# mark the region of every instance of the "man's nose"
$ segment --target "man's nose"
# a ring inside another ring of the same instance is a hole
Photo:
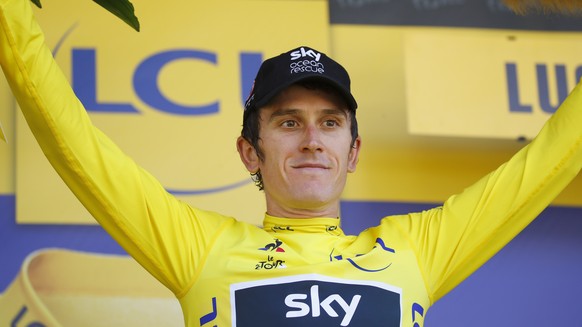
[[[301,147],[303,151],[309,151],[314,152],[323,150],[323,145],[321,137],[321,132],[316,126],[310,125],[305,128],[303,140]]]

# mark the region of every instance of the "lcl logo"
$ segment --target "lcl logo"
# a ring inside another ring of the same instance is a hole
[[[169,64],[182,60],[190,60],[201,61],[207,64],[217,66],[219,61],[216,52],[193,49],[171,49],[152,54],[141,61],[134,70],[132,81],[133,90],[139,99],[152,108],[172,115],[207,115],[220,113],[220,102],[217,100],[213,102],[201,105],[187,105],[174,101],[162,93],[158,84],[158,78],[163,68]],[[98,91],[97,68],[97,50],[93,48],[73,48],[71,53],[72,77],[72,85],[76,94],[89,112],[100,112],[134,114],[141,113],[136,105],[128,101],[106,102],[98,102],[97,97]],[[241,104],[243,104],[251,89],[254,78],[263,59],[262,53],[240,51],[239,56],[239,72],[241,88]]]

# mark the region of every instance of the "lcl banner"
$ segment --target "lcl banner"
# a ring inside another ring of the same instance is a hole
[[[262,60],[303,44],[309,45],[324,52],[329,51],[329,27],[327,1],[254,1],[152,2],[140,3],[136,10],[142,25],[141,33],[135,32],[109,13],[89,1],[70,2],[59,0],[48,3],[36,13],[54,55],[95,124],[109,136],[129,155],[161,181],[168,191],[193,204],[203,204],[204,208],[232,215],[253,223],[261,223],[265,211],[263,195],[255,186],[240,161],[234,144],[241,128],[243,104],[252,86],[254,77]],[[23,223],[91,223],[92,219],[48,165],[27,127],[22,116],[17,114],[16,179],[16,221]]]

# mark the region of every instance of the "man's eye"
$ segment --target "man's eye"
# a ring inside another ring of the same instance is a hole
[[[338,122],[334,120],[326,120],[324,123],[325,126],[328,127],[333,127],[338,126]]]
[[[283,127],[289,127],[287,128],[295,127],[297,126],[297,122],[292,120],[286,120],[288,121],[284,121],[282,124]]]

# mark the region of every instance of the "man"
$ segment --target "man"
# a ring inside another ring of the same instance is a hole
[[[260,188],[264,188],[268,213],[281,217],[339,217],[339,198],[346,181],[346,173],[355,171],[361,141],[357,133],[356,102],[350,92],[350,78],[343,67],[323,54],[307,47],[301,47],[264,62],[258,72],[253,90],[245,106],[242,135],[237,142],[237,147],[243,162],[248,170],[259,178]]]
[[[582,93],[579,85],[534,141],[499,168],[461,193],[448,199],[443,206],[428,211],[384,218],[380,224],[354,236],[344,236],[339,219],[339,197],[349,172],[355,171],[362,140],[357,133],[356,102],[351,94],[348,74],[339,64],[315,49],[299,47],[266,61],[259,70],[252,93],[245,106],[243,133],[236,143],[244,165],[264,190],[267,209],[262,229],[213,212],[191,207],[169,195],[156,180],[127,157],[105,136],[95,129],[50,55],[26,0],[0,0],[0,63],[31,129],[49,160],[70,188],[101,225],[146,269],[175,294],[181,305],[188,326],[422,326],[428,307],[457,285],[492,256],[538,215],[577,174],[582,166]]]

